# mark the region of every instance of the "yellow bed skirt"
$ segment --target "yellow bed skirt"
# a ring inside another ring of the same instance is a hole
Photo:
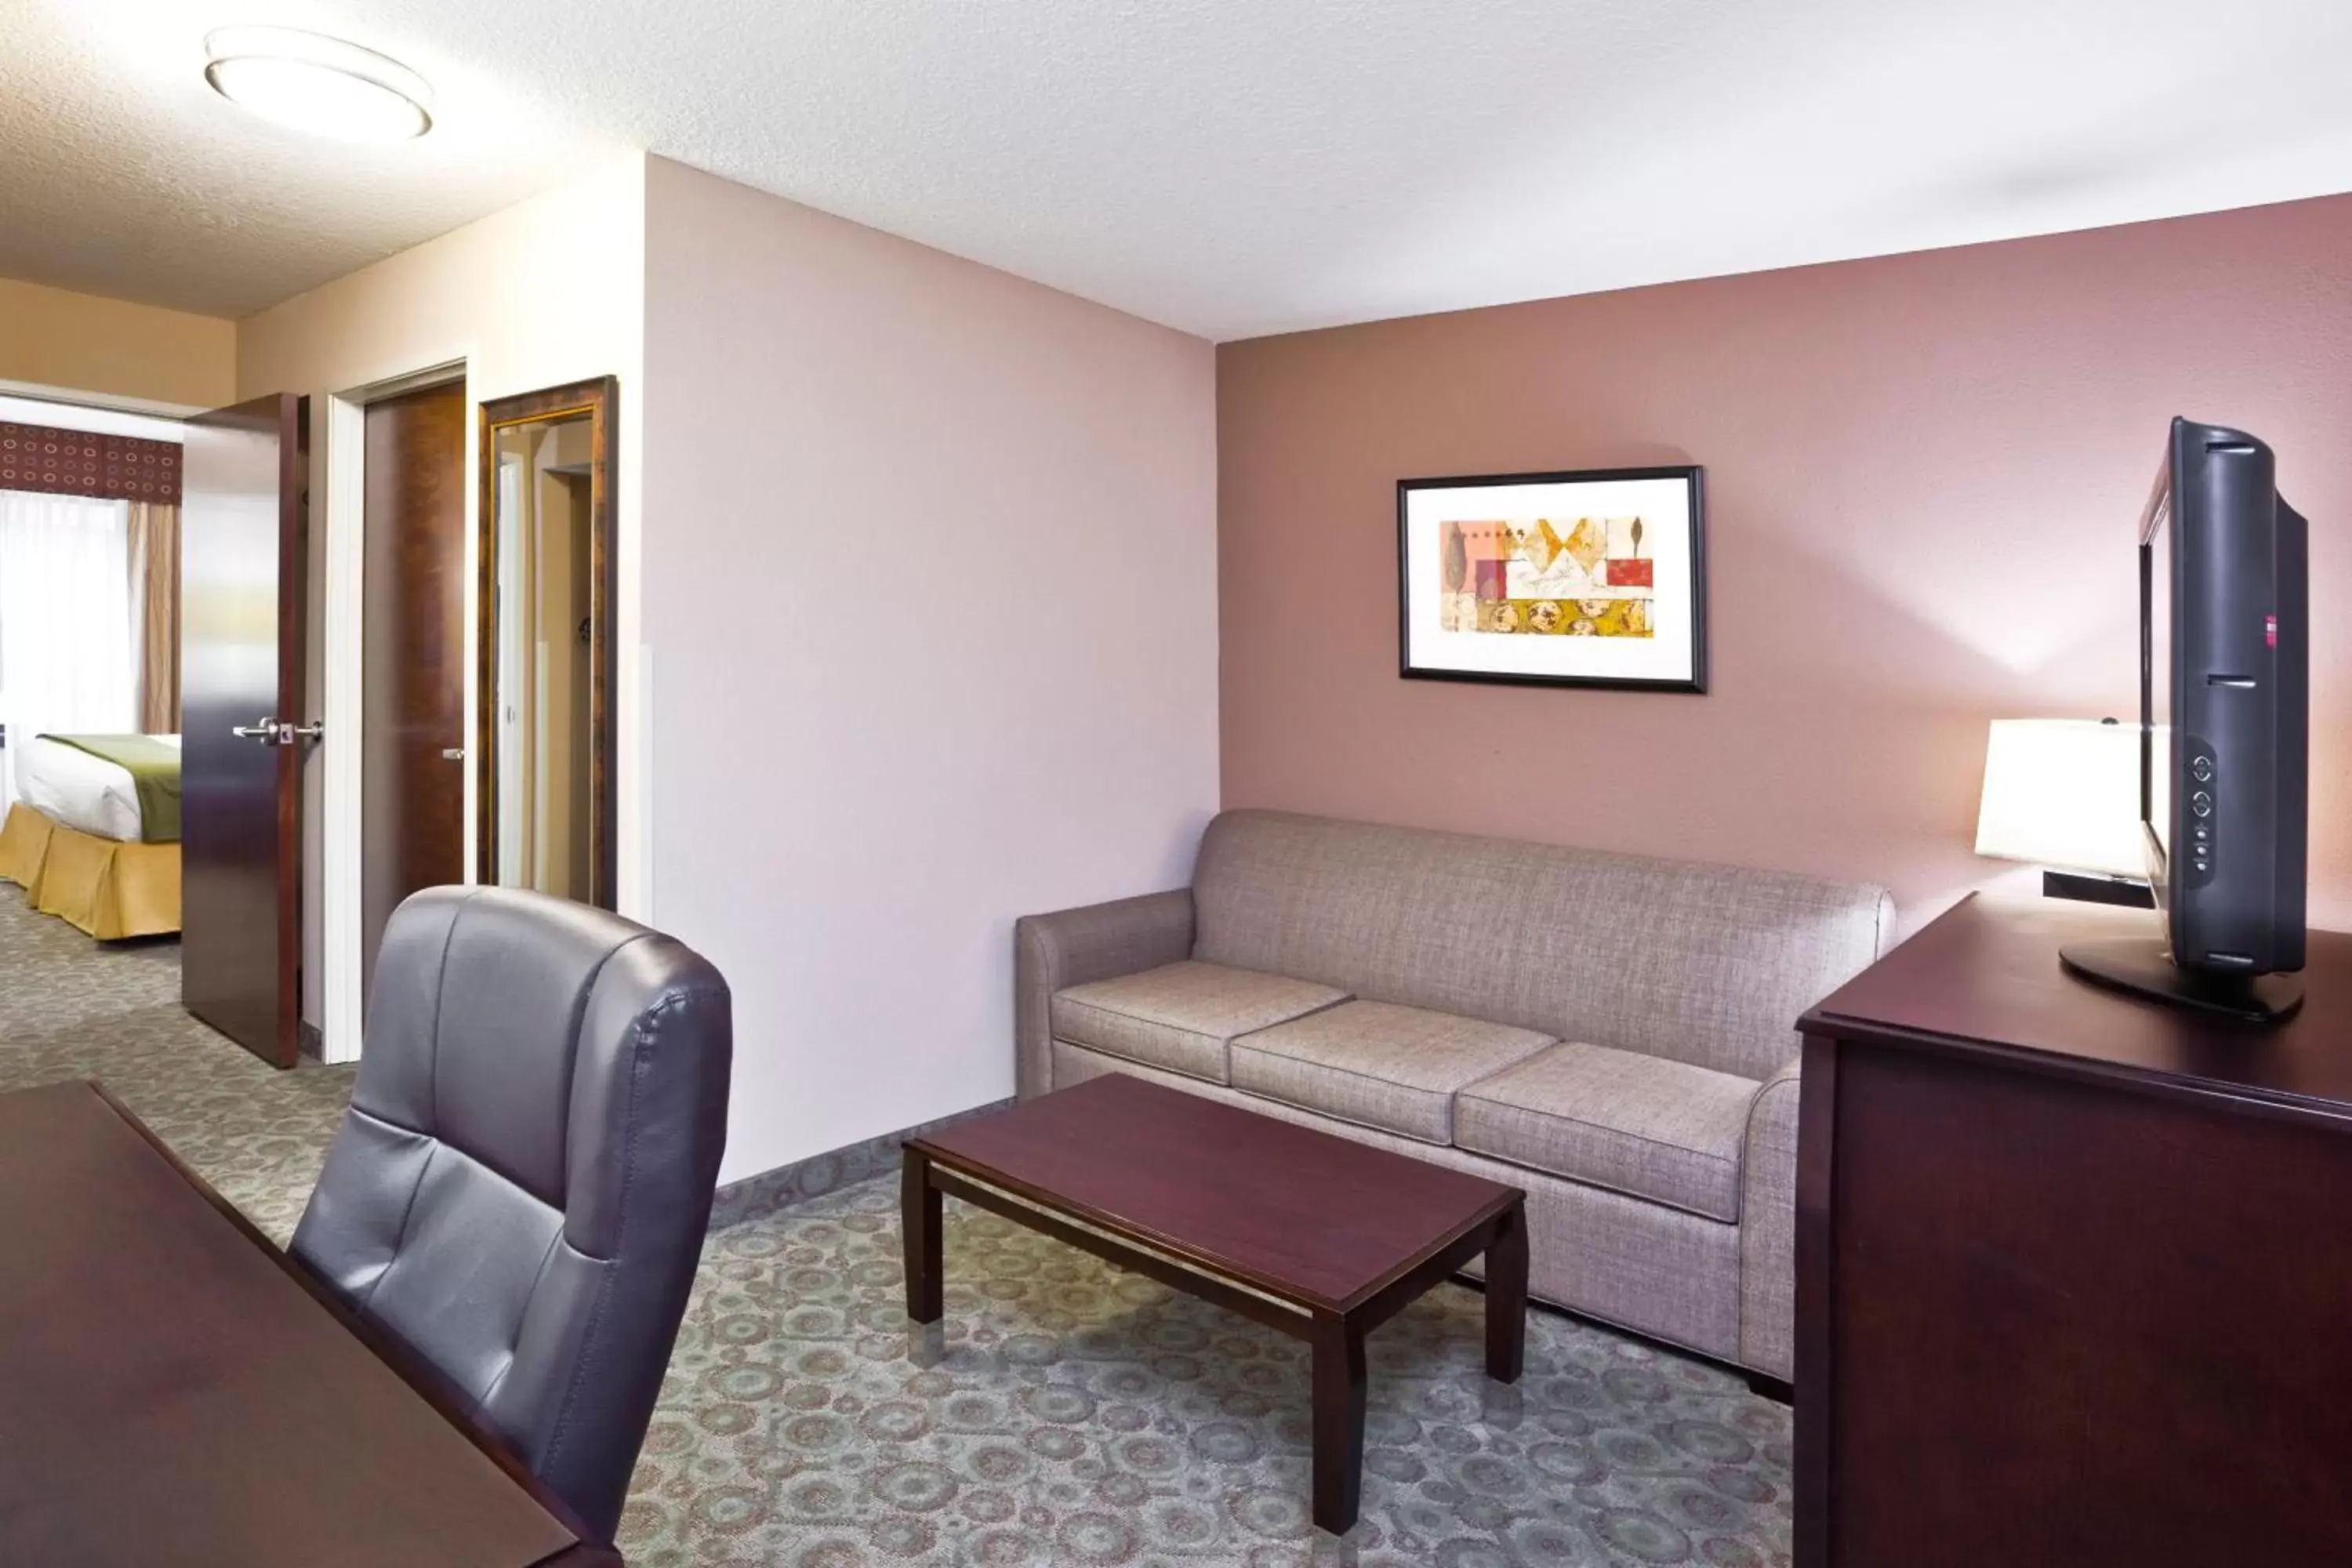
[[[24,886],[29,902],[41,912],[55,915],[97,939],[108,941],[176,932],[181,929],[182,861],[180,844],[124,842],[90,835],[61,825],[21,801],[13,805],[0,828],[0,877]]]

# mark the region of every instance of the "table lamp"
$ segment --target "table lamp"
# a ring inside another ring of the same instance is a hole
[[[2140,815],[2140,729],[2114,721],[2028,719],[1994,721],[1990,724],[1975,849],[1979,856],[2042,864],[2045,896],[2153,909],[2153,896],[2144,880],[2147,858]]]

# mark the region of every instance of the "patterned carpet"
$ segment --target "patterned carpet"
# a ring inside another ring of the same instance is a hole
[[[180,1007],[179,944],[170,938],[104,945],[25,905],[20,889],[0,880],[0,1091],[75,1078],[100,1079],[221,1192],[282,1244],[299,1218],[350,1091],[352,1069],[310,1067],[281,1073],[196,1021]]]
[[[1725,1372],[1539,1310],[1531,1316],[1525,1379],[1506,1390],[1483,1379],[1480,1299],[1465,1287],[1443,1287],[1373,1335],[1363,1518],[1345,1542],[1318,1534],[1307,1522],[1307,1360],[1302,1345],[978,1211],[948,1205],[946,1323],[911,1332],[902,1314],[894,1184],[869,1181],[714,1234],[646,1447],[619,1542],[635,1568],[731,1563],[846,1568],[866,1564],[1117,1564],[1512,1568],[1602,1563],[1785,1564],[1789,1558],[1789,1414]],[[351,1081],[341,1068],[273,1072],[179,1012],[174,944],[103,949],[0,890],[0,1089],[77,1076],[100,1078],[266,1229],[283,1237],[299,1215]]]

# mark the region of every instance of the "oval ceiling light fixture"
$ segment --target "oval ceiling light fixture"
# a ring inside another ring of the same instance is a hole
[[[421,136],[431,128],[431,89],[415,72],[374,51],[315,33],[276,26],[233,26],[215,30],[205,37],[207,82],[225,98],[272,122],[318,136],[352,142],[393,142]]]

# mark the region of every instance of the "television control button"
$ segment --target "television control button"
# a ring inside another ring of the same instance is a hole
[[[2209,793],[2200,790],[2192,796],[2191,808],[2195,815],[2200,817],[2210,816],[2212,808],[2212,800]]]
[[[2200,757],[2194,760],[2191,766],[2191,773],[2194,779],[2200,784],[2210,782],[2213,773],[2213,768],[2210,759]]]

